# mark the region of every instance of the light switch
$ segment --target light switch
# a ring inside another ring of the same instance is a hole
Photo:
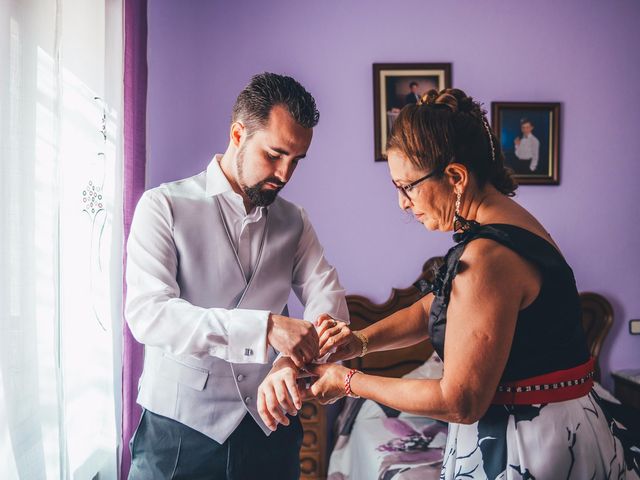
[[[639,335],[640,333],[640,319],[633,319],[629,321],[629,330],[630,334],[635,335]]]

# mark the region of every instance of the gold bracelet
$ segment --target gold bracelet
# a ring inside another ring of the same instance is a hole
[[[354,331],[353,333],[360,341],[362,345],[362,349],[360,354],[359,357],[361,357],[365,356],[368,350],[368,343],[369,343],[368,339],[366,335],[360,331]]]

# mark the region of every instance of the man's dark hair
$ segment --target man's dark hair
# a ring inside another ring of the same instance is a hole
[[[408,85],[411,87],[416,86],[417,88],[418,84],[418,83],[414,81],[413,81]]]
[[[250,82],[241,92],[238,96],[233,109],[232,122],[241,121],[247,129],[248,136],[265,126],[272,108],[277,105],[284,106],[296,122],[304,128],[312,128],[316,126],[319,119],[319,115],[314,98],[301,84],[291,77],[267,72],[253,76]]]
[[[524,125],[524,124],[528,123],[533,126],[535,125],[532,122],[532,121],[525,117],[524,117],[520,119],[520,125]]]

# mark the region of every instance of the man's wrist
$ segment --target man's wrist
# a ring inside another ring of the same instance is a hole
[[[292,368],[296,370],[297,372],[298,368],[297,367],[291,358],[287,356],[281,356],[274,361],[272,368],[274,370],[280,370],[286,368]]]
[[[278,315],[270,312],[268,316],[267,325],[267,338],[269,338],[278,319],[277,320]]]

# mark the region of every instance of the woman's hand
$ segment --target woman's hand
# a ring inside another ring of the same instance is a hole
[[[318,357],[321,358],[328,353],[335,349],[333,353],[328,357],[327,362],[334,362],[351,359],[359,356],[362,351],[362,343],[358,337],[353,333],[345,322],[337,321],[327,314],[323,314],[318,319],[316,323],[316,329],[318,333],[320,350]]]
[[[302,403],[297,384],[297,379],[298,369],[292,360],[287,357],[281,357],[274,364],[271,370],[258,388],[257,408],[260,415],[265,424],[274,432],[279,422],[286,426],[290,423],[284,412],[295,416],[302,405]]]
[[[328,364],[315,364],[307,366],[307,370],[318,377],[314,382],[309,389],[303,392],[304,399],[313,398],[317,399],[322,405],[332,403],[345,396],[345,389],[344,384],[345,378],[349,371],[349,369],[340,365],[327,363]]]

